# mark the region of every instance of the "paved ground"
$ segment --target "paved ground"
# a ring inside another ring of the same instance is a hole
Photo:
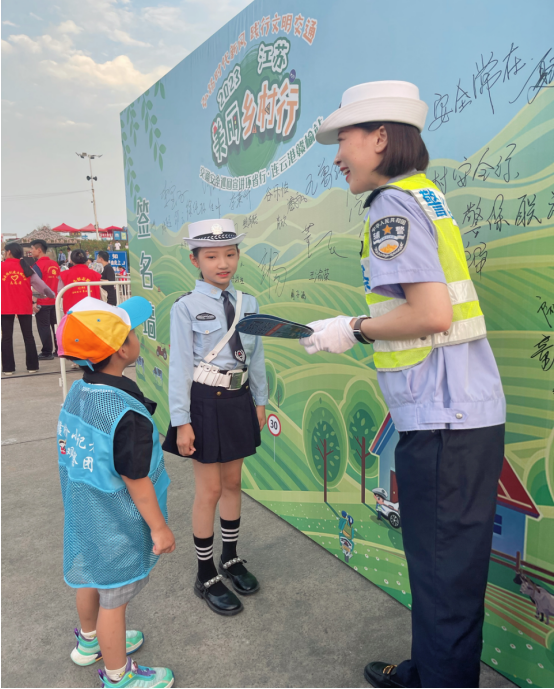
[[[196,566],[190,524],[193,484],[190,462],[166,455],[166,465],[172,481],[169,493],[170,522],[178,540],[175,554],[162,557],[151,576],[151,583],[128,607],[128,627],[143,629],[147,641],[135,657],[143,664],[167,665],[174,670],[177,687],[368,687],[363,676],[363,666],[372,658],[397,663],[410,655],[410,612],[278,517],[245,496],[239,551],[263,584],[260,593],[245,602],[245,611],[236,618],[225,619],[214,614],[191,593]],[[2,687],[98,687],[97,667],[79,668],[68,659],[74,643],[73,628],[78,625],[73,593],[62,581],[62,535],[63,511],[58,479],[55,428],[61,402],[57,361],[41,363],[41,374],[2,379]],[[480,685],[484,687],[509,687],[516,686],[483,664]],[[25,372],[22,341],[15,327],[17,370]]]

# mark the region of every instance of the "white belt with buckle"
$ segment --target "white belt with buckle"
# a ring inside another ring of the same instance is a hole
[[[202,384],[212,386],[221,387],[232,390],[240,389],[248,379],[248,371],[244,369],[238,369],[224,373],[217,366],[204,363],[200,363],[194,370],[193,381]]]

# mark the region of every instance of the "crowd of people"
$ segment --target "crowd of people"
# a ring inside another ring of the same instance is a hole
[[[109,252],[101,250],[95,258],[87,251],[80,249],[71,250],[68,261],[64,252],[60,250],[55,261],[48,256],[48,243],[40,238],[31,242],[28,256],[24,255],[24,248],[18,242],[9,242],[4,249],[4,259],[1,264],[2,296],[1,314],[2,318],[2,372],[9,377],[16,372],[13,343],[13,331],[16,316],[20,326],[25,346],[27,373],[39,372],[39,361],[52,360],[57,356],[55,332],[57,320],[55,304],[57,294],[64,287],[71,284],[103,281],[116,282],[116,271],[109,261]],[[109,304],[115,305],[117,301],[116,287],[112,284],[105,287],[92,286],[88,288],[84,284],[65,292],[62,305],[64,313],[88,294],[89,289],[92,296],[98,299],[104,298]],[[34,315],[41,346],[38,353],[32,327]],[[117,267],[117,276],[122,277],[128,276],[123,267]]]

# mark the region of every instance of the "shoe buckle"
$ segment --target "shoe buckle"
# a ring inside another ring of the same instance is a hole
[[[394,670],[397,666],[398,665],[387,665],[383,670],[383,674],[385,674],[390,675]]]
[[[218,575],[214,577],[206,582],[203,583],[203,586],[206,590],[214,584],[222,580],[222,575],[218,574]]]
[[[239,557],[235,557],[222,565],[223,569],[227,570],[230,567],[235,564],[247,561],[243,560]]]

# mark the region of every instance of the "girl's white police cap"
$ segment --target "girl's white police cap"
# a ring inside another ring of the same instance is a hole
[[[339,109],[334,112],[324,120],[316,135],[316,140],[322,144],[338,144],[338,133],[341,128],[367,122],[393,122],[413,125],[421,132],[424,128],[428,105],[420,99],[418,87],[411,83],[403,81],[377,81],[356,85],[346,90],[343,94]]]
[[[246,232],[237,236],[234,223],[231,219],[214,219],[212,220],[203,220],[188,224],[188,230],[189,234],[188,238],[184,238],[190,249],[198,248],[215,247],[234,245],[239,244],[246,235]]]

